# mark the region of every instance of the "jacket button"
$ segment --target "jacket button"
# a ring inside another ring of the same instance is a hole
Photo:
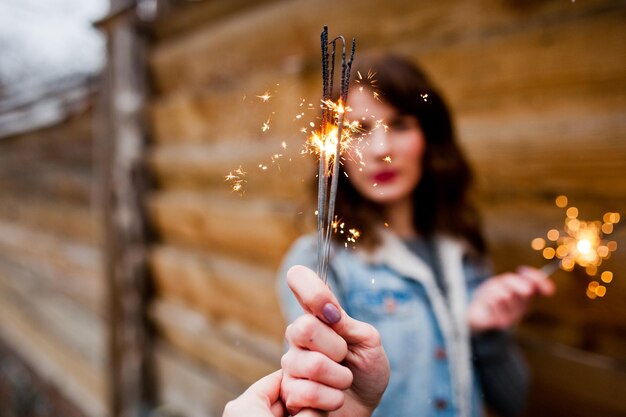
[[[392,314],[396,312],[397,306],[396,300],[392,297],[386,297],[384,300],[384,307],[386,312],[390,314]]]
[[[444,360],[448,357],[447,356],[445,348],[441,347],[437,347],[435,350],[435,356],[437,360]]]
[[[448,402],[444,399],[436,399],[435,402],[435,408],[440,411],[444,410],[447,408],[448,404]]]

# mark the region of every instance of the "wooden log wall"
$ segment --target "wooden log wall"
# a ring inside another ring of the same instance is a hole
[[[100,223],[95,195],[99,177],[94,166],[93,118],[94,88],[81,82],[54,96],[23,104],[17,108],[3,108],[0,126],[0,338],[4,347],[20,357],[33,373],[86,416],[106,416],[106,335]],[[31,407],[48,403],[33,394]],[[9,120],[19,120],[19,130]],[[2,404],[8,413],[12,404]],[[28,413],[40,413],[33,408]]]
[[[497,269],[503,271],[524,263],[539,266],[546,262],[530,248],[530,240],[563,223],[564,212],[553,204],[556,196],[565,193],[584,219],[599,218],[606,211],[626,212],[626,94],[626,2],[618,0],[562,1],[473,0],[469,1],[256,1],[239,0],[230,2],[209,1],[173,7],[154,24],[149,59],[154,94],[148,109],[151,133],[148,161],[156,185],[148,197],[150,221],[158,237],[149,254],[157,295],[150,313],[161,335],[157,351],[164,401],[192,415],[219,415],[222,405],[254,380],[278,366],[284,326],[274,291],[275,270],[290,242],[302,232],[301,223],[314,214],[302,204],[312,164],[299,154],[305,137],[298,130],[318,115],[306,107],[319,104],[319,34],[323,25],[329,25],[331,34],[357,38],[357,53],[376,50],[399,52],[420,61],[443,90],[455,112],[462,144],[478,175],[478,196]],[[589,300],[584,294],[589,278],[580,273],[555,273],[559,294],[540,303],[522,327],[537,382],[531,409],[532,415],[591,415],[624,415],[624,405],[610,399],[625,394],[626,276],[626,234],[623,228],[613,235],[620,249],[606,265],[616,273],[604,299]],[[231,191],[224,176],[240,167],[246,174],[243,194]],[[556,375],[567,375],[570,370],[581,378],[564,391]],[[611,381],[601,387],[584,385],[585,374],[593,380]],[[549,397],[560,399],[548,409],[540,404]],[[585,354],[606,359],[602,366]],[[267,92],[272,96],[266,103],[258,97]]]

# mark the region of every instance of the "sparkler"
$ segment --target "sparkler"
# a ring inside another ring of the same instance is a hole
[[[342,146],[342,138],[351,67],[354,55],[356,43],[354,39],[352,41],[350,57],[346,60],[346,42],[344,36],[339,36],[328,42],[328,28],[324,26],[321,36],[323,92],[322,101],[322,117],[319,138],[320,142],[319,147],[317,230],[318,236],[318,249],[317,256],[318,260],[317,271],[318,275],[326,283],[330,248],[331,233],[333,229],[335,204],[337,191],[339,163]],[[334,103],[331,99],[335,75],[335,56],[338,42],[341,42],[342,52],[341,58],[340,93],[338,103]],[[332,52],[328,51],[328,46],[332,46]]]
[[[532,248],[542,252],[544,258],[552,260],[541,268],[546,274],[550,275],[560,268],[566,271],[572,271],[576,265],[585,268],[586,273],[590,276],[596,276],[603,261],[609,258],[617,248],[617,242],[604,239],[604,236],[612,233],[620,219],[619,213],[609,212],[604,214],[602,221],[586,221],[578,219],[578,209],[572,206],[567,208],[568,201],[566,196],[559,196],[556,200],[556,205],[561,208],[566,208],[566,216],[563,230],[552,229],[547,232],[546,236],[549,241],[553,242],[552,246],[547,244],[546,240],[542,238],[535,238],[531,243]],[[596,281],[591,281],[587,289],[588,298],[604,297],[607,288]],[[600,276],[603,283],[610,283],[613,278],[612,271],[604,271]]]

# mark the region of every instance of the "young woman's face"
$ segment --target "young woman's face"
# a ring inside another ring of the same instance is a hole
[[[378,204],[389,205],[411,198],[411,194],[420,181],[422,173],[422,158],[425,148],[425,138],[417,120],[414,116],[400,115],[394,107],[375,98],[369,90],[352,89],[349,96],[348,105],[352,110],[347,116],[350,120],[357,120],[362,126],[363,140],[356,147],[363,157],[359,159],[354,150],[344,163],[344,167],[351,183],[364,197]]]

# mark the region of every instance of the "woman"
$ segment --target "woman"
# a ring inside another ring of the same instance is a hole
[[[440,94],[423,73],[409,61],[398,56],[369,57],[354,66],[353,74],[374,74],[371,84],[362,79],[349,90],[348,106],[353,110],[346,116],[360,123],[364,138],[357,146],[361,157],[346,157],[340,175],[336,213],[347,226],[359,229],[363,237],[354,249],[336,241],[330,259],[329,283],[346,313],[358,320],[372,324],[380,334],[392,368],[389,384],[374,416],[482,416],[484,402],[502,416],[518,415],[524,405],[528,376],[522,360],[507,331],[523,316],[531,299],[538,295],[550,295],[554,290],[553,284],[537,269],[522,267],[517,272],[491,277],[478,215],[468,196],[471,179],[470,169],[456,141],[450,114]],[[280,273],[280,292],[287,318],[290,322],[303,313],[285,284],[286,269],[296,264],[314,267],[316,263],[316,238],[312,235],[299,238],[287,255]],[[305,346],[291,343],[290,352],[306,350]],[[290,375],[290,367],[284,367],[285,377]]]

